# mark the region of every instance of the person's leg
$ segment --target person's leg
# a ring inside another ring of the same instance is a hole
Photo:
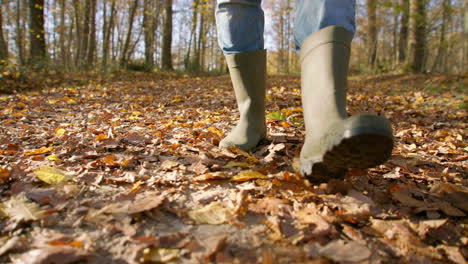
[[[225,55],[236,97],[236,99],[240,114],[240,119],[237,124],[232,130],[220,143],[220,147],[227,147],[236,146],[242,149],[247,150],[254,148],[260,141],[266,137],[265,104],[266,70],[266,52],[264,49],[263,30],[264,32],[264,15],[261,6],[261,0],[218,0],[216,12],[216,18],[218,33],[219,44]]]
[[[216,19],[218,35],[218,43],[225,54],[230,54],[256,50],[264,50],[264,14],[261,5],[261,0],[217,0]]]
[[[314,1],[298,0],[298,16],[296,27],[296,43],[301,49],[301,72],[302,99],[306,132],[305,142],[302,148],[300,160],[301,174],[307,177],[314,182],[321,182],[334,177],[342,177],[348,168],[358,168],[362,169],[376,166],[386,161],[391,154],[393,143],[392,129],[390,123],[384,117],[365,114],[348,117],[346,110],[346,96],[348,67],[354,30],[354,0],[318,0]]]
[[[296,45],[299,49],[307,37],[316,32],[324,28],[331,26],[339,26],[349,31],[353,36],[356,29],[355,23],[356,1],[354,0],[316,0],[312,1],[308,0],[296,0],[296,15],[294,35]]]

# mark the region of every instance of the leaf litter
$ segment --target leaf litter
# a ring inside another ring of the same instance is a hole
[[[394,125],[396,145],[392,158],[384,165],[364,171],[350,171],[344,180],[312,185],[295,173],[293,161],[300,151],[304,130],[300,101],[300,79],[288,76],[271,76],[267,101],[269,142],[249,153],[236,148],[219,148],[218,143],[234,124],[238,115],[228,76],[195,77],[172,74],[125,73],[98,84],[94,81],[84,86],[46,89],[1,96],[0,109],[0,262],[27,263],[73,262],[106,263],[288,263],[373,262],[465,263],[468,255],[466,220],[468,198],[466,128],[467,121],[466,109],[459,108],[468,99],[456,86],[467,84],[467,76],[390,75],[351,77],[348,113],[371,112],[387,115]],[[438,93],[423,89],[428,82],[438,86]]]

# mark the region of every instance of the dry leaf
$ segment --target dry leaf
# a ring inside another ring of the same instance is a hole
[[[70,180],[74,177],[72,175],[65,172],[59,169],[47,166],[42,166],[40,167],[34,171],[34,174],[41,180],[49,184],[59,184]]]
[[[1,168],[0,166],[0,184],[4,183],[9,181],[11,173],[11,171],[7,169]]]
[[[228,168],[238,167],[243,168],[249,168],[254,166],[250,163],[244,162],[233,161],[228,162],[225,167]]]
[[[179,258],[180,258],[180,249],[155,248],[148,248],[143,251],[143,253],[142,262],[165,263],[167,263],[175,260]]]
[[[224,132],[217,129],[218,128],[213,127],[209,127],[207,130],[219,136],[220,137],[222,137],[224,134]]]
[[[234,146],[232,147],[227,148],[233,153],[241,155],[246,158],[248,162],[252,164],[256,164],[259,163],[259,160],[251,155],[245,151],[242,150],[237,147]]]
[[[28,152],[25,152],[24,155],[29,156],[38,155],[48,153],[52,151],[53,151],[53,147],[41,147],[43,148],[33,150]]]
[[[44,216],[43,212],[36,203],[29,202],[24,194],[19,194],[21,195],[12,197],[7,201],[3,203],[3,207],[2,212],[12,219],[19,222],[22,221],[32,221],[40,219]]]
[[[228,222],[234,215],[232,211],[224,207],[217,202],[213,202],[208,205],[202,208],[194,210],[188,212],[189,217],[199,224],[203,224],[218,225]]]
[[[82,262],[86,262],[89,256],[83,251],[74,247],[62,246],[48,246],[43,248],[35,249],[31,250],[17,257],[12,257],[13,264],[34,264],[55,263],[59,263],[64,264]]]
[[[177,161],[172,160],[168,159],[166,160],[165,160],[161,163],[160,167],[165,170],[169,170],[175,167],[180,165],[181,164]]]
[[[261,179],[268,179],[268,177],[261,173],[256,171],[244,171],[231,178],[231,181],[239,182],[243,182],[252,180]]]
[[[249,210],[250,210],[257,213],[262,214],[278,215],[279,213],[283,213],[287,212],[292,209],[291,208],[290,204],[289,206],[289,201],[272,197],[267,197],[249,205]]]
[[[324,257],[331,259],[337,262],[360,262],[369,259],[371,255],[371,250],[364,245],[354,242],[345,243],[343,240],[336,240],[331,242],[324,247],[319,250],[319,254]]]
[[[56,130],[55,133],[56,136],[59,137],[63,136],[66,132],[66,130],[62,128],[60,128]]]
[[[194,182],[199,182],[215,180],[226,180],[232,178],[225,172],[220,171],[218,172],[213,172],[207,173],[203,175],[195,177],[193,179]]]

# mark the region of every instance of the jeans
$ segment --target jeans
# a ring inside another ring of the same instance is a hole
[[[225,54],[239,53],[241,52],[264,49],[264,15],[261,5],[261,0],[217,0],[216,17],[219,45]],[[297,49],[299,49],[306,38],[313,33],[323,28],[334,25],[343,27],[353,34],[355,33],[355,8],[356,4],[355,0],[296,0],[296,16],[294,32],[294,38]]]

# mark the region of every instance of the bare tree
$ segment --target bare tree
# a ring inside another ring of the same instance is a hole
[[[109,19],[107,21],[107,17],[106,6],[107,8],[106,2],[104,2],[103,15],[103,19],[104,23],[103,28],[103,42],[102,49],[103,47],[102,56],[102,63],[103,67],[107,67],[109,55],[111,38],[111,33],[113,30],[115,22],[116,5],[116,1],[112,1]]]
[[[398,59],[400,64],[405,62],[406,60],[406,55],[408,44],[408,35],[409,13],[409,0],[401,0],[401,14],[402,12],[400,23],[400,36],[398,46]]]
[[[120,60],[120,66],[124,68],[125,67],[127,66],[130,47],[131,38],[133,29],[134,19],[136,11],[137,10],[139,1],[138,0],[134,0],[133,3],[130,8],[130,13],[128,21],[128,26],[126,38],[123,47]]]
[[[3,7],[4,6],[0,5],[0,60],[7,60],[8,58],[8,45],[4,37],[3,26]]]
[[[409,31],[408,64],[409,69],[413,72],[423,72],[424,70],[425,57],[426,26],[426,0],[410,0],[410,26]]]
[[[377,55],[377,44],[378,39],[377,22],[377,1],[373,0],[367,0],[366,6],[367,10],[368,21],[367,30],[367,38],[368,60],[368,64],[370,67],[374,67],[376,63]]]
[[[163,32],[162,59],[162,70],[173,70],[172,59],[172,35],[173,29],[172,31],[173,25],[173,0],[165,0],[165,15]]]
[[[30,43],[30,63],[34,65],[44,61],[46,58],[46,43],[45,39],[44,16],[44,0],[29,0],[29,9],[30,15],[29,19]]]

